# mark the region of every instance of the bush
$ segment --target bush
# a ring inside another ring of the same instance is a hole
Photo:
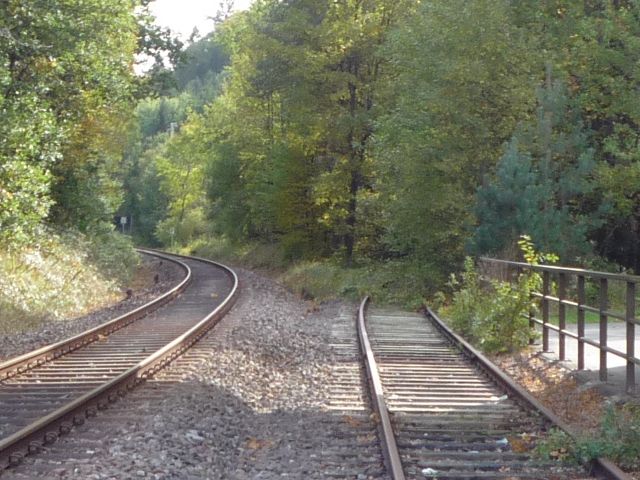
[[[288,269],[282,276],[282,281],[291,288],[307,297],[323,300],[335,298],[344,298],[352,300],[359,300],[366,295],[370,295],[377,305],[401,305],[405,308],[416,310],[425,304],[425,296],[430,282],[423,269],[407,261],[398,261],[382,263],[370,263],[348,268],[343,265],[339,259],[300,263]]]
[[[481,284],[479,276],[472,259],[467,257],[461,285],[453,275],[450,282],[452,288],[461,287],[454,292],[452,305],[444,312],[449,317],[452,327],[484,351],[489,353],[512,352],[527,346],[534,332],[530,329],[528,320],[524,315],[535,306],[530,296],[536,275],[529,272],[520,275],[514,284],[493,280],[486,285]]]
[[[612,405],[607,406],[599,431],[586,435],[581,435],[574,439],[562,431],[555,429],[551,431],[547,437],[536,446],[536,455],[542,458],[550,459],[570,460],[584,464],[600,457],[607,457],[625,470],[634,471],[640,469],[640,405],[633,403],[629,403],[621,407],[617,408]]]
[[[183,218],[179,218],[171,216],[159,222],[156,228],[155,234],[159,241],[163,244],[171,247],[176,246],[180,247],[188,245],[191,242],[207,233],[207,224],[204,212],[202,208],[189,209],[185,211]]]
[[[434,270],[429,264],[419,262],[411,258],[383,261],[366,261],[351,267],[345,267],[341,256],[319,260],[302,261],[292,265],[290,259],[290,251],[280,243],[268,243],[236,244],[223,237],[210,237],[196,240],[180,251],[184,253],[191,253],[199,256],[242,265],[246,267],[274,271],[279,273],[279,279],[293,291],[307,298],[322,300],[341,298],[352,300],[358,300],[369,294],[378,305],[393,304],[416,310],[424,305],[426,297],[435,293],[443,280],[432,275]]]
[[[38,244],[0,252],[0,331],[11,332],[26,330],[46,320],[57,320],[80,315],[95,307],[117,300],[120,296],[120,288],[117,280],[128,276],[135,262],[129,257],[134,251],[125,238],[104,231],[91,238],[72,233],[57,234],[41,227]]]
[[[184,249],[180,249],[180,253],[193,255],[220,261],[235,262],[239,261],[238,251],[235,246],[224,237],[202,237],[187,245]]]
[[[452,327],[484,351],[490,353],[511,352],[519,350],[525,347],[534,334],[525,315],[536,308],[531,296],[532,291],[539,289],[541,282],[540,274],[530,271],[522,272],[514,283],[493,280],[482,282],[472,259],[467,256],[461,283],[452,275],[449,285],[455,291],[452,304],[444,313],[449,317]],[[527,262],[534,264],[542,260],[553,260],[555,256],[538,254],[534,251],[530,239],[524,236],[519,243]]]
[[[100,272],[104,277],[120,284],[124,284],[129,282],[136,266],[139,264],[139,258],[134,248],[130,237],[121,234],[113,230],[112,226],[104,224],[89,234],[77,247],[81,250],[86,250],[88,254],[88,259]]]
[[[637,470],[640,466],[640,405],[630,403],[621,408],[616,408],[611,405],[607,407],[600,429],[596,435],[578,438],[574,454],[580,462],[586,462],[599,457],[607,457],[623,468]]]

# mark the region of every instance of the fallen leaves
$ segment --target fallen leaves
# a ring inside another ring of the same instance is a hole
[[[342,418],[344,422],[348,424],[349,426],[353,428],[357,428],[361,426],[362,422],[357,419],[353,418],[353,417],[348,415],[344,415]]]
[[[254,437],[250,437],[245,443],[245,447],[252,450],[264,449],[273,446],[273,441],[265,439],[259,439]]]
[[[509,356],[500,356],[493,359],[496,364],[552,411],[566,422],[584,431],[594,430],[598,428],[603,413],[605,401],[601,394],[594,389],[581,389],[566,369],[541,357],[537,352],[532,350]]]

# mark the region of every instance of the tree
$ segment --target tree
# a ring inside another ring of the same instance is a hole
[[[272,1],[258,2],[248,13],[231,18],[222,34],[232,54],[229,80],[224,95],[225,108],[214,110],[232,122],[224,141],[235,147],[219,151],[232,153],[240,164],[236,171],[241,172],[247,216],[246,236],[268,241],[281,241],[292,257],[316,256],[340,248],[349,264],[357,247],[359,202],[371,184],[368,145],[374,127],[376,86],[382,71],[382,59],[376,54],[387,33],[407,2],[368,1],[324,2],[298,0],[284,3]],[[226,159],[217,158],[221,165],[230,165]],[[219,197],[215,199],[218,206],[225,200]]]
[[[381,207],[385,212],[386,242],[392,254],[399,257],[409,256],[413,261],[422,264],[432,282],[443,284],[453,265],[461,265],[469,225],[473,222],[471,207],[474,192],[484,175],[493,171],[503,145],[511,136],[518,122],[530,115],[537,58],[534,41],[526,30],[515,25],[512,2],[481,0],[456,0],[448,2],[422,1],[416,15],[401,25],[390,37],[385,46],[384,56],[390,59],[392,73],[385,89],[384,110],[375,138]]]
[[[180,134],[169,139],[160,155],[156,159],[156,164],[161,181],[161,189],[169,200],[167,217],[157,225],[157,235],[164,244],[173,243],[174,240],[182,244],[186,244],[199,234],[204,224],[204,202],[205,198],[204,169],[206,164],[205,157],[207,153],[203,148],[203,144],[199,139],[200,130],[199,126],[200,118],[193,114],[181,129]]]
[[[521,235],[526,234],[533,238],[539,250],[557,253],[565,261],[572,261],[591,252],[586,235],[598,225],[599,211],[589,211],[588,198],[594,189],[593,176],[595,166],[594,151],[589,145],[589,136],[583,125],[575,98],[570,97],[563,82],[552,80],[549,66],[545,86],[538,89],[538,106],[536,120],[523,125],[511,140],[498,164],[496,180],[486,182],[478,191],[475,209],[479,224],[476,230],[474,242],[476,251],[482,253],[498,253],[513,246]]]

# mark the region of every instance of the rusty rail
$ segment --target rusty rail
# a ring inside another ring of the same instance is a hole
[[[527,391],[496,366],[485,356],[447,326],[428,306],[425,313],[428,317],[432,319],[440,330],[469,357],[474,359],[485,371],[490,376],[535,410],[539,412],[553,425],[565,431],[571,436],[575,436],[576,431],[543,405]],[[609,460],[605,458],[598,458],[592,462],[591,469],[596,476],[607,480],[631,480],[631,477]]]
[[[405,478],[401,460],[386,404],[384,398],[383,388],[375,358],[371,346],[366,328],[365,319],[365,312],[370,298],[367,295],[362,301],[358,311],[358,334],[360,341],[360,345],[365,362],[367,374],[369,381],[371,400],[375,411],[378,417],[378,423],[379,436],[382,446],[383,457],[387,471],[393,480],[404,480]]]
[[[585,369],[585,344],[599,349],[599,379],[604,382],[608,380],[607,361],[607,354],[613,354],[626,360],[626,378],[625,391],[630,394],[636,394],[636,365],[640,365],[640,358],[636,357],[635,346],[636,327],[640,322],[637,316],[637,286],[640,281],[640,276],[636,276],[545,265],[532,265],[527,263],[508,261],[482,257],[479,262],[488,269],[495,267],[505,270],[508,278],[510,272],[534,271],[542,274],[542,291],[533,293],[534,298],[540,299],[542,318],[538,318],[530,311],[528,317],[531,326],[540,325],[542,329],[542,347],[544,352],[549,352],[549,334],[551,330],[558,333],[559,344],[558,353],[560,360],[566,360],[566,338],[572,338],[578,342],[577,366],[579,370]],[[608,327],[610,318],[626,322],[626,347],[624,352],[608,346]],[[625,308],[623,313],[611,311],[609,307],[609,293],[611,282],[623,283],[625,287]],[[599,315],[599,337],[597,341],[585,336],[585,312],[591,312]],[[587,305],[586,285],[588,281],[597,282],[598,298],[598,307]],[[567,329],[567,307],[577,310],[577,333]],[[550,324],[550,307],[552,302],[558,306],[558,326]],[[568,292],[573,284],[575,289],[574,300]],[[553,286],[557,287],[557,296],[551,295]]]
[[[96,341],[102,337],[110,334],[148,315],[176,297],[185,290],[191,281],[191,271],[187,265],[155,251],[142,249],[138,249],[139,252],[173,262],[181,267],[185,272],[185,277],[178,285],[151,301],[131,311],[101,325],[69,338],[10,359],[0,364],[0,382],[29,370]]]
[[[217,266],[225,271],[232,281],[232,289],[223,302],[203,319],[187,331],[156,352],[118,376],[36,421],[6,438],[0,441],[0,468],[18,464],[24,455],[37,452],[45,445],[56,440],[59,434],[66,433],[75,425],[83,424],[86,418],[96,415],[98,410],[103,409],[168,364],[206,334],[231,308],[235,302],[238,292],[238,278],[234,271],[221,264],[201,258],[187,257]],[[157,256],[167,257],[159,253],[144,250]],[[170,293],[172,298],[179,293],[173,289]],[[85,333],[93,336],[95,328]],[[178,287],[182,286],[181,292],[186,285],[183,281]],[[142,308],[154,303],[150,302]]]

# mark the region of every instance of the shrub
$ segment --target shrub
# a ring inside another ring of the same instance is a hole
[[[68,233],[57,234],[43,227],[38,235],[39,241],[36,245],[24,246],[19,249],[0,251],[0,331],[11,332],[29,329],[43,321],[67,318],[82,314],[93,308],[118,299],[121,295],[116,275],[109,274],[109,265],[125,278],[135,262],[124,258],[134,251],[124,238],[104,232],[89,239],[78,234]]]
[[[580,461],[585,462],[600,457],[605,457],[609,458],[625,469],[632,469],[637,470],[640,466],[640,405],[630,403],[620,408],[615,408],[612,404],[607,407],[599,432],[595,435],[578,438],[575,447],[575,455]]]
[[[345,298],[351,300],[359,300],[366,295],[371,296],[377,305],[401,305],[405,308],[416,310],[425,304],[425,295],[432,283],[422,268],[407,261],[397,261],[381,263],[368,263],[353,267],[345,267],[338,258],[323,261],[303,262],[289,268],[282,276],[282,281],[296,292],[321,300],[336,298]]]
[[[139,258],[134,248],[130,237],[121,234],[113,230],[112,226],[104,224],[93,230],[87,237],[78,237],[84,240],[77,242],[79,250],[86,250],[88,254],[88,260],[97,268],[101,275],[108,279],[121,284],[127,283],[131,278],[134,268],[139,264]]]
[[[547,437],[536,446],[536,453],[540,458],[551,459],[570,460],[585,464],[599,457],[607,457],[626,470],[636,471],[640,466],[640,405],[633,403],[629,403],[621,407],[617,408],[611,404],[607,407],[599,429],[593,433],[579,436],[574,439],[562,431],[555,429],[551,431]]]
[[[484,351],[490,353],[511,352],[519,350],[526,346],[534,333],[530,328],[528,320],[525,315],[536,308],[531,296],[532,292],[540,287],[541,279],[537,273],[529,271],[522,272],[513,283],[495,280],[482,281],[472,259],[468,257],[465,261],[461,282],[452,275],[449,284],[454,291],[452,305],[444,313],[449,317],[452,327]],[[535,264],[542,260],[553,261],[555,256],[536,253],[529,238],[523,236],[519,244],[527,262]]]

